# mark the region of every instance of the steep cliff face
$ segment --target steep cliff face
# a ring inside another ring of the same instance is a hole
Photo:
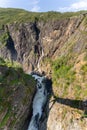
[[[35,91],[35,83],[34,79],[30,76],[24,73],[22,69],[23,68],[12,67],[14,66],[8,66],[10,65],[10,61],[8,64],[3,60],[0,59],[0,130],[26,130],[28,125],[29,120],[31,115],[31,106],[33,98]],[[1,64],[2,62],[2,66]]]
[[[1,29],[2,34],[0,35],[6,35],[4,34],[8,32],[8,36],[6,45],[0,49],[0,55],[4,57],[5,58],[18,61],[19,62],[23,65],[25,70],[29,68],[30,67],[32,71],[34,69],[37,63],[37,61],[41,51],[41,46],[38,40],[39,36],[39,30],[36,25],[36,23],[26,23],[24,24],[19,24],[21,25],[14,24],[6,26],[2,31]]]
[[[85,105],[84,107],[84,102],[87,98],[87,80],[86,82],[87,76],[87,70],[86,72],[87,64],[87,39],[86,35],[87,35],[86,17],[82,16],[78,18],[71,18],[71,19],[67,21],[67,27],[65,23],[65,25],[61,27],[64,21],[59,24],[62,29],[63,30],[59,32],[63,33],[57,39],[53,41],[52,37],[51,36],[44,40],[44,42],[45,46],[48,51],[47,55],[48,59],[45,58],[44,62],[42,64],[42,69],[47,71],[49,74],[47,75],[50,75],[50,71],[52,73],[53,89],[51,96],[52,96],[47,107],[47,117],[45,117],[43,122],[45,122],[41,125],[41,129],[54,130],[52,129],[59,130],[86,130],[87,128],[87,100]],[[56,38],[56,33],[58,36],[58,30],[55,31],[54,39]],[[46,45],[50,45],[48,50]],[[52,47],[51,49],[50,51],[50,47]],[[46,54],[47,50],[45,53]]]
[[[56,55],[60,55],[60,52],[59,52],[65,43],[72,35],[77,29],[81,23],[83,19],[83,16],[78,16],[80,17],[69,18],[61,20],[58,20],[46,22],[42,21],[43,22],[26,23],[20,24],[20,25],[16,23],[14,24],[10,24],[3,27],[3,31],[2,28],[0,31],[1,37],[5,37],[6,33],[8,33],[7,41],[6,45],[1,47],[0,52],[1,57],[7,58],[13,60],[15,60],[21,63],[26,71],[31,70],[35,70],[33,69],[37,68],[38,61],[40,57],[42,54],[42,49],[45,55],[43,56],[46,57],[53,57],[54,55],[54,58],[58,56]],[[3,44],[2,42],[1,40],[1,44]]]
[[[42,73],[44,71],[48,77],[51,77],[53,82],[52,89],[51,97],[48,102],[46,108],[46,114],[44,111],[44,116],[41,122],[40,130],[54,130],[52,129],[59,130],[86,130],[87,128],[87,118],[86,120],[87,112],[87,107],[85,106],[83,101],[87,99],[87,44],[87,18],[86,14],[82,14],[80,15],[71,17],[55,19],[48,20],[48,21],[34,19],[36,20],[33,22],[17,23],[17,22],[5,25],[4,25],[2,29],[0,29],[0,56],[4,58],[10,59],[14,65],[14,61],[17,61],[21,63],[23,68],[27,73],[30,71],[34,70],[38,70],[38,65]],[[39,61],[39,66],[38,64]]]

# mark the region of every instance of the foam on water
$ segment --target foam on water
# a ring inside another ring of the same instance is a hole
[[[45,77],[44,76],[42,77],[35,74],[32,74],[32,77],[36,78],[34,79],[37,80],[37,89],[33,102],[33,112],[31,120],[29,125],[28,130],[38,130],[39,126],[39,121],[42,115],[43,107],[45,105],[47,97],[47,91],[45,87],[45,83],[44,80],[45,82]]]

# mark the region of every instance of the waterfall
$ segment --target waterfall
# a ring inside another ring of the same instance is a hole
[[[44,52],[42,48],[42,52],[40,57],[38,61],[37,68],[40,73],[41,73],[40,64],[41,61],[44,56]]]
[[[44,105],[46,104],[47,98],[48,93],[46,87],[46,77],[44,76],[40,76],[37,74],[33,74],[35,73],[31,74],[32,76],[33,77],[34,77],[37,82],[36,87],[37,85],[37,90],[33,100],[33,104],[32,107],[33,111],[30,123],[29,122],[28,130],[39,130],[40,121],[43,111]],[[42,59],[44,56],[44,52],[42,46],[41,48],[42,50],[41,55],[38,61],[37,68],[38,72],[41,73],[40,63]]]
[[[39,76],[36,74],[32,74],[32,77],[36,78],[34,79],[37,80],[37,90],[35,96],[33,100],[33,107],[32,105],[33,110],[32,117],[29,125],[28,130],[39,130],[39,122],[42,115],[43,108],[46,102],[47,98],[47,91],[45,86],[45,82],[46,78],[43,76],[44,77]]]

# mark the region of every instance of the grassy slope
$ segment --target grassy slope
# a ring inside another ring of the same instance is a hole
[[[76,99],[83,100],[87,98],[87,80],[86,82],[87,76],[86,77],[87,73],[87,36],[86,38],[87,34],[86,30],[87,26],[87,17],[85,17],[83,21],[80,26],[81,26],[68,40],[61,49],[61,54],[64,53],[63,56],[59,57],[57,60],[52,63],[53,73],[53,78],[54,86],[58,86],[60,92],[59,96],[66,98],[71,98]]]
[[[80,115],[77,117],[83,117],[81,116],[87,117],[87,111],[85,112],[82,110],[81,112],[79,108],[83,109],[82,105],[82,101],[85,99],[87,99],[87,15],[83,20],[79,28],[77,29],[63,46],[59,51],[60,52],[60,56],[59,54],[58,56],[56,52],[57,57],[57,59],[56,60],[52,59],[44,60],[44,62],[48,62],[45,64],[51,64],[52,75],[54,98],[56,102],[56,100],[60,103],[57,105],[64,104],[65,104],[63,107],[63,114],[67,115],[68,112],[70,112],[70,114],[73,120],[75,119],[77,114]],[[71,111],[75,112],[73,113],[75,114],[71,115]],[[61,108],[62,106],[63,105],[59,106]],[[62,114],[61,115],[62,117]]]
[[[17,96],[15,100],[15,96],[18,92],[20,89],[19,97],[21,97],[21,102],[20,100],[19,102],[19,106],[20,105],[26,106],[27,105],[29,101],[28,100],[30,99],[30,95],[32,98],[32,95],[31,94],[35,92],[33,92],[34,90],[35,82],[33,78],[30,76],[24,73],[22,69],[18,63],[14,63],[12,66],[11,62],[7,61],[4,61],[1,57],[0,60],[0,128],[3,128],[3,126],[7,125],[10,120],[10,124],[11,123],[9,127],[11,129],[13,127],[17,120],[16,118],[19,118],[20,119],[20,123],[23,118],[21,116],[21,120],[20,117],[16,117],[18,112],[18,110],[15,110],[19,107],[16,108],[14,103],[11,103],[17,100]],[[22,93],[24,93],[24,95],[22,98],[21,95],[21,89],[23,90]],[[12,109],[15,108],[14,110]],[[20,110],[19,111],[20,113]]]
[[[77,36],[75,37],[70,39],[69,42],[65,44],[63,48],[62,47],[61,52],[67,51],[67,55],[61,57],[51,63],[52,64],[53,74],[52,72],[53,84],[54,87],[53,87],[55,94],[57,97],[73,99],[77,101],[78,100],[83,100],[87,95],[87,74],[87,55],[86,50],[79,51],[79,53],[72,51],[74,50],[74,46],[76,46],[79,41],[77,37],[79,35],[75,34]],[[46,21],[51,20],[61,19],[68,18],[73,16],[77,16],[80,14],[85,12],[85,11],[73,13],[63,13],[51,12],[41,13],[29,12],[24,10],[16,9],[0,9],[0,25],[16,22],[18,23],[27,22],[38,20],[40,21],[42,20]],[[87,32],[83,31],[84,32],[80,32],[79,37],[82,37],[80,38],[85,39]],[[83,47],[87,40],[83,40]],[[87,26],[87,21],[85,18],[85,22]],[[77,105],[76,103],[75,105]],[[83,58],[80,58],[81,57]]]
[[[39,21],[41,20],[46,21],[50,20],[63,19],[68,18],[73,16],[77,16],[86,12],[87,12],[87,11],[83,11],[72,13],[74,12],[68,12],[64,13],[54,12],[51,11],[51,12],[42,13],[30,12],[20,9],[16,9],[8,8],[6,9],[0,8],[0,26],[3,26],[1,25],[11,23],[18,22],[16,23],[28,22],[37,20]],[[63,84],[64,88],[64,90],[68,88],[71,84],[71,83],[75,81],[76,77],[76,73],[74,69],[72,72],[72,67],[73,69],[74,65],[71,61],[71,64],[69,63],[71,60],[74,61],[74,56],[75,58],[74,54],[72,57],[73,51],[70,55],[70,51],[75,44],[73,40],[72,40],[70,41],[68,42],[70,43],[66,43],[64,47],[64,50],[61,50],[61,52],[65,50],[67,50],[68,54],[66,57],[59,58],[59,59],[52,64],[53,72],[54,70],[53,74],[53,78],[54,84],[57,84],[58,86],[62,86]],[[0,40],[5,44],[5,39],[9,38],[8,37],[7,33],[6,35],[5,33],[4,36],[3,34],[1,38],[0,36]],[[59,85],[58,80],[56,79],[64,80],[65,84],[65,86],[64,83]],[[80,83],[73,85],[79,86],[78,88],[80,88],[81,84],[80,86]],[[86,35],[87,33],[85,32],[84,31],[82,35]],[[78,96],[76,97],[81,98],[79,94],[76,95]],[[68,93],[68,91],[64,91],[64,93]],[[85,22],[87,21],[85,18]],[[83,67],[81,68],[85,68],[87,67]],[[78,58],[79,54],[77,57]],[[65,58],[66,60],[63,59]],[[66,94],[61,94],[64,95]],[[68,47],[68,51],[67,49]],[[76,91],[78,91],[77,89]],[[78,93],[80,93],[79,91]]]
[[[8,8],[6,9],[0,8],[0,25],[7,24],[8,23],[19,22],[17,23],[23,22],[27,22],[31,21],[40,20],[38,21],[42,20],[46,21],[52,19],[50,20],[55,19],[61,19],[73,16],[76,16],[84,12],[84,11],[73,13],[74,12],[65,13],[55,12],[51,11],[51,12],[42,13],[30,12],[20,9],[16,9]]]
[[[64,90],[62,94],[61,94],[62,96],[67,95],[69,86],[73,86],[71,85],[73,81],[73,85],[76,86],[77,86],[77,88],[74,93],[77,93],[77,96],[73,95],[74,96],[77,98],[81,98],[81,95],[80,96],[81,90],[79,93],[78,88],[81,88],[81,83],[75,83],[76,78],[76,74],[75,70],[71,69],[75,66],[74,65],[71,61],[71,64],[69,63],[71,60],[74,61],[74,56],[75,58],[74,54],[72,57],[73,51],[70,55],[70,51],[72,48],[76,43],[75,44],[72,38],[72,40],[65,44],[64,48],[65,49],[60,51],[62,51],[67,50],[68,54],[66,57],[59,58],[59,59],[52,64],[53,72],[54,70],[53,75],[53,80],[54,84],[57,84],[59,86],[64,86]],[[73,13],[73,12],[60,13],[58,12],[48,12],[42,13],[30,12],[20,9],[16,9],[8,8],[6,9],[0,8],[0,26],[2,26],[4,24],[12,23],[16,22],[19,23],[25,22],[29,22],[37,20],[39,21],[41,20],[46,21],[50,20],[63,19],[68,18],[73,16],[77,16],[86,12],[87,12],[87,11],[82,11]],[[3,40],[3,37],[5,37],[4,39],[6,38],[7,40],[7,34],[4,35],[3,34],[0,40],[3,41],[4,44],[5,40]],[[61,81],[64,80],[64,83],[62,84],[60,84],[60,80]],[[86,35],[87,33],[85,32],[84,31],[82,35]],[[81,67],[81,69],[83,68],[87,68],[85,67]],[[85,22],[87,21],[85,18]],[[85,89],[84,89],[83,93],[84,93]],[[78,58],[79,54],[77,57]],[[63,59],[65,58],[66,60]],[[67,49],[68,47],[68,51]],[[76,88],[75,86],[74,88]],[[83,95],[85,94],[82,94]]]
[[[57,59],[51,63],[52,67],[52,71],[53,87],[54,93],[56,97],[57,98],[61,98],[61,100],[65,100],[67,102],[67,99],[69,102],[69,106],[71,106],[71,108],[76,108],[78,109],[73,109],[74,112],[76,110],[80,115],[80,110],[77,108],[82,107],[80,103],[85,99],[87,99],[87,34],[86,30],[87,26],[87,16],[86,16],[80,26],[77,30],[64,45],[61,49],[60,51],[62,56],[61,56]],[[84,115],[82,110],[81,117],[82,115],[87,117],[87,110]],[[72,109],[68,108],[66,113],[70,110]],[[75,115],[76,117],[76,112]]]

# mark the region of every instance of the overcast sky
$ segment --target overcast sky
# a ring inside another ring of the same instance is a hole
[[[31,11],[39,12],[54,11],[58,11],[63,12],[72,11],[87,10],[87,0],[0,0],[0,7],[5,7],[5,8],[9,7],[14,8],[20,8]]]

